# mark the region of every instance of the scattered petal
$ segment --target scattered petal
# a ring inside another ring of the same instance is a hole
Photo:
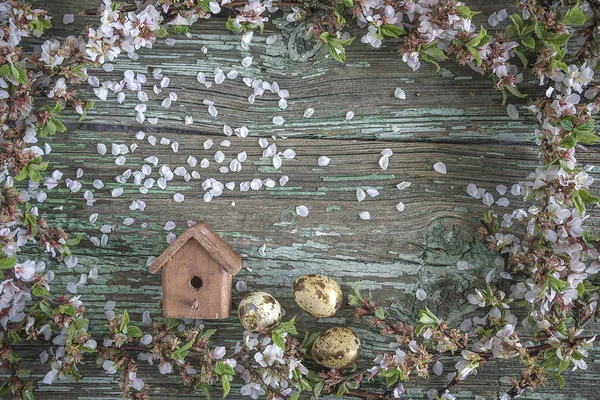
[[[244,281],[237,281],[235,286],[237,291],[240,292],[245,292],[248,290],[247,285],[248,284]]]
[[[404,181],[396,185],[399,190],[403,190],[411,186],[411,182],[408,182]]]
[[[242,59],[242,66],[246,67],[247,68],[251,66],[252,64],[253,58],[250,56],[248,56]]]
[[[469,266],[467,262],[463,260],[459,260],[456,265],[458,270],[460,271],[469,269]]]
[[[395,88],[394,97],[401,100],[405,100],[406,98],[406,94],[404,90],[399,87]]]
[[[331,159],[326,156],[320,156],[318,160],[318,165],[321,166],[325,166],[329,165]]]
[[[519,118],[519,112],[517,108],[512,104],[509,104],[507,107],[507,113],[510,118],[514,120],[520,119]]]
[[[184,201],[184,195],[179,193],[175,193],[173,197],[174,200],[179,203]]]
[[[483,203],[487,206],[489,207],[490,206],[494,203],[494,199],[492,195],[488,192],[489,193],[485,193],[485,194],[483,197]]]
[[[437,172],[442,174],[446,174],[447,172],[445,164],[442,162],[437,162],[434,166],[434,170]]]
[[[363,201],[366,197],[365,191],[359,188],[356,192],[356,197],[359,202]]]
[[[315,109],[313,108],[307,108],[304,112],[303,116],[304,118],[308,118],[312,117],[315,111]]]
[[[301,205],[296,207],[296,214],[299,216],[303,217],[307,217],[309,213],[309,211],[307,207],[303,205]]]

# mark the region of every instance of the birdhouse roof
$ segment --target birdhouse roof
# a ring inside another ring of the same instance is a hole
[[[200,222],[191,227],[180,235],[150,266],[150,271],[153,275],[161,268],[191,239],[196,240],[210,255],[215,260],[227,271],[232,275],[236,275],[242,267],[242,259],[228,244],[205,223]]]

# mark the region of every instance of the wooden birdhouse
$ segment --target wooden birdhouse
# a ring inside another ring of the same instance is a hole
[[[229,317],[231,305],[232,277],[238,273],[242,265],[242,259],[234,250],[205,223],[198,223],[181,234],[150,266],[150,270],[153,274],[162,268],[163,317],[170,318],[220,319]]]

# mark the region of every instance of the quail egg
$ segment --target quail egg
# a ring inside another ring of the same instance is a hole
[[[255,332],[262,330],[269,330],[278,325],[282,317],[282,310],[278,301],[272,296],[265,292],[253,292],[244,297],[241,301],[238,308],[238,317],[243,327],[247,330]]]
[[[292,285],[293,296],[296,302],[304,311],[317,318],[330,317],[340,308],[343,298],[340,286],[332,279],[326,276],[314,274],[299,276]]]
[[[329,329],[316,340],[312,347],[312,357],[317,363],[328,368],[341,369],[354,363],[359,358],[361,346],[359,338],[349,329],[344,327],[335,327]]]

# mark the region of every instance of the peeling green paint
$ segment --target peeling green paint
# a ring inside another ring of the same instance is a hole
[[[369,174],[371,175],[355,176],[322,176],[321,179],[326,182],[348,181],[371,180],[381,180],[396,179],[395,175],[385,174]]]

